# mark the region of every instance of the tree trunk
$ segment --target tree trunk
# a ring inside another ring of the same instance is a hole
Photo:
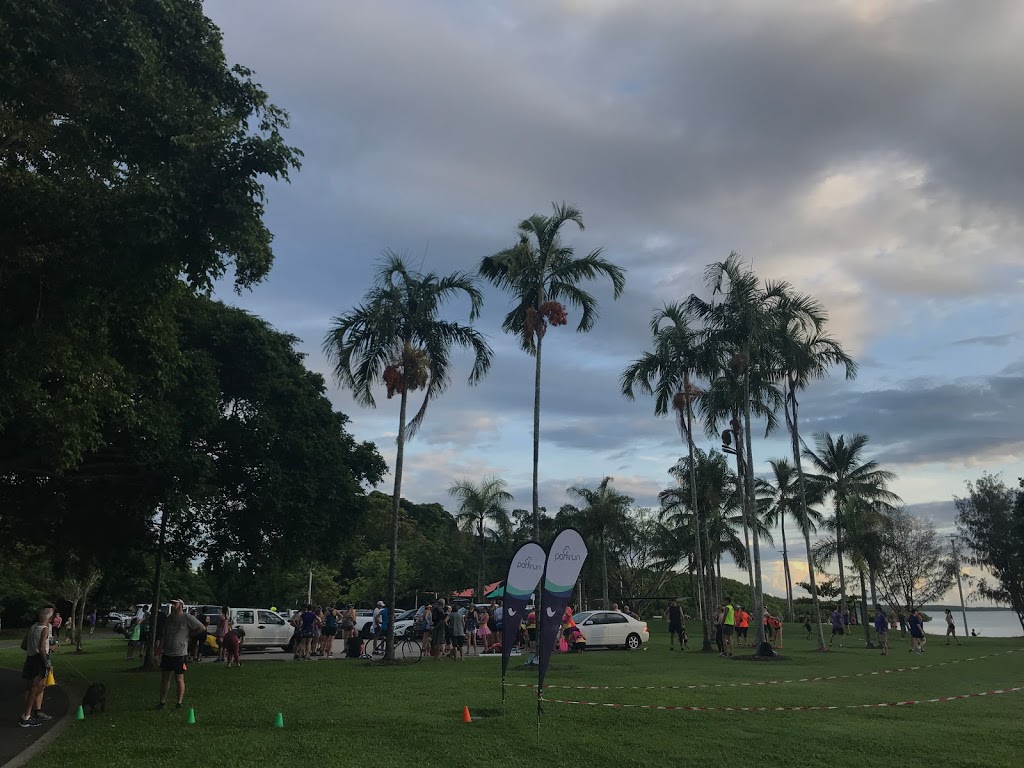
[[[539,442],[540,420],[541,379],[542,363],[542,345],[543,333],[538,333],[536,339],[536,351],[534,397],[533,430],[532,485],[532,502],[534,521],[534,540],[542,544],[540,532],[539,477]],[[544,301],[544,291],[542,285],[538,294],[538,308]],[[540,616],[538,603],[538,616]]]
[[[753,611],[755,600],[755,591],[747,510],[747,497],[745,491],[745,475],[743,455],[742,435],[736,435],[736,443],[737,491],[740,496],[743,526],[744,542],[746,553],[746,564],[750,593],[750,606]]]
[[[811,546],[809,528],[809,520],[806,494],[805,479],[802,466],[798,426],[798,407],[794,382],[791,377],[787,377],[789,390],[785,412],[791,436],[791,442],[795,466],[797,470],[802,517],[800,524],[804,537],[815,618],[816,632],[819,652],[825,652],[827,648],[824,638],[819,600],[813,563],[811,561]]]
[[[788,548],[785,530],[785,513],[780,514],[780,523],[783,547],[784,572],[786,588],[787,608],[787,621],[791,622],[795,622],[795,616],[792,585],[788,555]]]
[[[867,605],[867,590],[864,569],[859,569],[862,600],[861,601],[861,618],[864,628],[866,648],[874,648],[875,646],[871,641],[868,618]]]
[[[143,668],[149,671],[156,670],[155,648],[157,640],[157,619],[160,609],[160,594],[162,575],[163,557],[165,546],[169,510],[166,504],[162,506],[156,559],[152,601],[150,609],[149,628],[150,629],[146,645],[145,658],[143,664]]]
[[[477,591],[478,599],[484,599],[483,589],[484,583],[485,559],[485,537],[484,533],[483,516],[479,520],[479,549],[480,547],[479,557],[478,578]]]
[[[692,411],[689,399],[689,378],[684,376],[684,386],[687,396],[686,404],[685,425],[689,458],[689,476],[691,491],[691,500],[695,529],[695,552],[698,577],[697,590],[697,602],[700,607],[702,630],[702,651],[709,652],[713,650],[708,621],[709,610],[707,604],[710,589],[705,590],[704,583],[708,575],[704,565],[701,524],[696,484],[695,457],[694,445],[692,435]]]
[[[751,429],[749,373],[749,344],[747,350],[748,364],[744,374],[744,428],[747,452],[746,457],[746,491],[752,526],[754,578],[755,582],[754,613],[758,626],[757,633],[757,655],[768,656],[775,655],[771,645],[766,641],[763,616],[763,585],[761,567],[758,520],[754,482]]]
[[[385,659],[394,660],[394,637],[397,584],[397,566],[401,489],[405,444],[408,391],[403,388],[400,403],[400,419],[397,443],[391,526],[391,541],[389,565],[387,614],[388,624],[386,638]]]
[[[876,585],[876,575],[873,567],[869,567],[869,582],[871,593],[871,606],[878,604]]]
[[[840,499],[836,498],[835,503],[836,529],[836,552],[839,571],[840,587],[840,599],[841,611],[847,611],[847,594],[845,578],[845,572],[843,555],[842,530],[844,524],[841,513],[842,504]]]

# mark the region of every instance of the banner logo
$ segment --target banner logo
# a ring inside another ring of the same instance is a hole
[[[582,559],[579,554],[574,554],[570,552],[570,547],[566,546],[562,552],[554,555],[554,560],[559,561],[567,561],[576,562]]]

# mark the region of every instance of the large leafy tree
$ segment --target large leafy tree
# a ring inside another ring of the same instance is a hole
[[[299,153],[282,139],[288,116],[273,105],[245,67],[227,65],[219,31],[192,0],[69,3],[64,0],[8,0],[0,24],[6,54],[0,82],[0,308],[0,473],[42,479],[75,467],[109,443],[111,420],[140,421],[150,416],[152,387],[175,378],[181,361],[172,326],[179,286],[201,293],[231,270],[239,290],[262,280],[272,264],[271,236],[263,222],[263,177],[282,178],[298,165]]]
[[[507,505],[514,498],[507,490],[506,481],[496,477],[488,477],[477,483],[467,479],[460,480],[449,487],[448,493],[460,502],[455,517],[461,529],[477,535],[479,547],[479,558],[476,596],[482,600],[484,587],[485,551],[485,531],[489,523],[502,530],[509,527],[509,519]]]
[[[835,538],[835,554],[839,570],[841,606],[846,610],[847,598],[844,557],[846,552],[844,539],[854,519],[847,520],[847,512],[861,505],[895,504],[900,501],[899,497],[888,489],[888,484],[897,478],[891,471],[880,469],[877,461],[865,459],[864,455],[869,439],[865,434],[855,434],[849,437],[841,435],[836,439],[829,433],[815,433],[814,438],[815,448],[804,450],[804,457],[810,461],[814,474],[810,481],[815,485],[814,493],[831,499],[833,510],[831,525]]]
[[[977,582],[977,592],[982,598],[1010,606],[1017,615],[1024,630],[1024,559],[1021,555],[1024,550],[1024,478],[1017,489],[1008,488],[999,477],[986,474],[973,483],[967,483],[967,496],[955,498],[958,529],[968,549],[970,563],[983,567],[990,575]]]
[[[611,484],[613,478],[605,476],[595,489],[576,484],[566,490],[569,496],[581,503],[580,507],[567,506],[566,511],[582,521],[584,532],[596,541],[601,551],[602,565],[602,598],[604,609],[610,608],[608,573],[608,552],[610,540],[625,529],[628,510],[633,501],[632,497],[617,491]]]
[[[948,542],[938,531],[931,520],[915,516],[902,507],[887,513],[885,526],[880,534],[878,582],[882,599],[892,608],[898,610],[908,606],[919,607],[940,599],[955,582],[958,567]]]
[[[788,459],[770,459],[771,474],[769,480],[757,480],[758,500],[762,513],[760,517],[769,528],[779,526],[781,534],[787,605],[787,620],[796,621],[793,602],[793,587],[785,525],[788,518],[795,522],[802,533],[808,537],[822,521],[822,514],[812,507],[807,507],[805,512],[800,495],[796,471]],[[809,571],[813,572],[813,567],[809,565]]]
[[[535,358],[533,430],[532,503],[534,538],[540,541],[539,462],[541,377],[543,340],[549,327],[563,325],[568,322],[567,304],[581,312],[576,331],[585,332],[592,330],[598,315],[597,299],[580,285],[604,277],[611,281],[615,299],[620,296],[625,284],[625,271],[603,257],[601,248],[580,257],[576,256],[574,248],[565,244],[561,236],[565,224],[575,224],[581,231],[585,227],[579,209],[564,203],[554,204],[551,216],[536,214],[522,221],[517,228],[517,243],[482,260],[479,269],[480,275],[497,287],[509,294],[513,306],[504,319],[502,329],[519,337],[521,348]]]
[[[802,444],[799,428],[799,406],[798,393],[803,391],[814,381],[824,379],[832,366],[843,366],[847,380],[854,378],[857,371],[857,364],[846,352],[840,343],[824,331],[827,318],[822,308],[808,317],[784,300],[773,317],[774,321],[772,347],[777,378],[782,381],[784,390],[784,413],[791,441],[791,448],[797,480],[801,516],[807,520],[809,514],[808,489],[802,462]],[[811,552],[810,530],[804,529],[805,550],[808,563],[810,592],[815,613],[818,651],[826,651],[815,571],[810,564]]]
[[[482,296],[474,279],[463,273],[440,276],[411,269],[399,255],[387,251],[377,272],[374,284],[360,306],[334,319],[323,343],[324,352],[332,364],[335,377],[340,385],[350,390],[361,405],[375,407],[374,388],[384,384],[389,398],[397,394],[400,402],[392,507],[388,601],[389,616],[394,617],[397,585],[399,519],[405,441],[413,437],[422,423],[430,400],[442,394],[451,382],[451,356],[454,348],[465,348],[473,352],[474,360],[469,377],[470,384],[478,382],[490,367],[492,352],[482,335],[471,327],[440,318],[440,311],[447,302],[459,297],[468,298],[470,322],[477,317],[482,305]],[[412,420],[407,420],[409,394],[417,390],[425,391],[421,405]],[[394,620],[388,627],[387,656],[393,658]]]
[[[690,476],[691,509],[698,510],[693,428],[694,414],[693,403],[703,394],[695,382],[703,368],[701,334],[691,326],[684,307],[670,302],[654,313],[650,325],[653,341],[653,350],[645,353],[626,368],[621,377],[621,392],[628,399],[634,399],[636,390],[655,397],[655,415],[664,416],[671,410],[676,417],[680,433],[687,444]],[[697,592],[702,621],[703,651],[712,650],[709,625],[710,561],[706,560],[704,550],[708,549],[706,518],[698,514],[694,519],[693,550],[698,577]]]

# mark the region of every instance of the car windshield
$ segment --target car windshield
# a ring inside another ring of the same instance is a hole
[[[411,620],[415,619],[416,614],[418,609],[410,609],[398,615],[397,621]]]
[[[578,624],[580,624],[584,622],[592,616],[594,612],[582,612],[573,616],[573,620]]]

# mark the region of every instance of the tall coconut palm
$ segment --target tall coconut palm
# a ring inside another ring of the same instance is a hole
[[[836,440],[829,433],[815,433],[815,450],[805,449],[803,455],[810,461],[815,474],[810,479],[822,497],[831,497],[833,509],[832,526],[835,533],[835,553],[839,569],[840,587],[840,599],[843,609],[847,609],[844,557],[844,537],[848,531],[845,513],[853,505],[893,504],[899,502],[899,497],[887,489],[888,484],[896,479],[896,474],[878,468],[877,461],[864,459],[864,454],[869,438],[862,434],[855,434],[848,438],[842,434]]]
[[[388,586],[388,613],[390,617],[386,650],[386,658],[393,659],[398,550],[399,513],[405,442],[414,436],[424,419],[429,401],[444,393],[451,381],[451,354],[454,347],[472,349],[474,361],[469,377],[470,385],[478,382],[489,369],[492,353],[483,336],[471,327],[439,318],[440,309],[449,301],[461,297],[469,299],[469,320],[477,319],[482,305],[482,296],[473,277],[458,272],[444,277],[412,270],[398,254],[387,251],[379,267],[374,284],[358,307],[334,318],[323,343],[323,350],[333,369],[334,376],[341,386],[351,390],[357,402],[366,407],[376,407],[373,388],[382,384],[386,386],[389,399],[397,393],[400,400],[391,525],[391,546]],[[408,399],[411,392],[423,389],[423,401],[413,419],[407,424]]]
[[[798,480],[796,470],[786,458],[769,460],[772,472],[770,480],[757,480],[758,499],[762,512],[761,518],[770,529],[779,526],[781,533],[787,604],[787,620],[795,622],[795,614],[793,602],[793,587],[785,525],[787,517],[795,521],[802,532],[809,536],[822,521],[821,513],[810,507],[805,513],[801,503]]]
[[[565,325],[568,321],[565,303],[580,311],[577,332],[586,332],[592,329],[598,315],[597,299],[579,286],[583,282],[605,277],[611,280],[614,298],[620,297],[625,283],[625,272],[603,257],[601,248],[577,258],[574,249],[564,244],[561,238],[562,227],[569,222],[584,230],[582,215],[578,208],[562,203],[554,204],[552,216],[535,214],[518,225],[518,241],[511,247],[483,259],[479,267],[479,274],[494,285],[510,294],[513,307],[503,320],[503,330],[519,336],[521,347],[535,358],[533,433],[532,511],[534,516],[534,538],[540,542],[539,468],[540,406],[543,339],[549,326]]]
[[[588,532],[596,538],[602,554],[602,599],[605,610],[610,608],[607,559],[609,540],[624,528],[628,507],[634,502],[632,498],[615,490],[611,485],[612,477],[605,477],[594,490],[581,485],[576,485],[566,489],[569,496],[583,503],[583,508],[562,507],[567,513],[579,516]]]
[[[693,427],[693,403],[701,394],[701,390],[693,383],[702,367],[701,334],[690,326],[685,309],[679,304],[670,303],[654,313],[650,325],[654,343],[653,351],[645,353],[626,368],[621,377],[622,395],[631,400],[635,398],[635,390],[655,397],[655,415],[666,416],[670,409],[675,413],[680,433],[687,445],[689,460],[689,485],[692,496],[690,509],[699,510],[695,474]],[[710,593],[710,570],[707,566],[703,552],[707,538],[707,528],[698,511],[694,520],[695,530],[692,538],[698,578],[698,602],[701,607],[701,612],[704,652],[712,650],[707,604]]]
[[[783,302],[776,311],[772,346],[777,377],[783,384],[785,398],[784,411],[791,442],[791,449],[796,473],[802,515],[806,518],[808,514],[807,485],[802,463],[801,442],[799,428],[799,408],[798,393],[806,389],[811,382],[825,378],[832,366],[843,366],[848,380],[856,377],[857,364],[845,351],[840,343],[825,333],[824,328],[827,319],[822,309],[817,314],[818,322],[807,324],[806,318],[797,313],[791,313],[789,303]],[[814,569],[811,565],[811,546],[809,529],[804,537],[812,599],[816,616],[818,651],[827,651],[823,632],[819,599]]]
[[[756,376],[767,378],[771,370],[773,320],[778,314],[779,305],[785,300],[790,315],[812,323],[822,321],[820,305],[808,297],[795,293],[787,282],[766,282],[764,286],[737,254],[733,253],[724,261],[711,264],[706,268],[705,279],[713,297],[721,295],[721,301],[706,302],[692,295],[686,306],[706,323],[712,345],[720,350],[721,357],[743,380],[742,424],[733,425],[733,434],[745,444],[746,461],[744,466],[745,486],[748,514],[756,509],[752,446],[751,415],[752,379]],[[759,541],[753,538],[753,564],[755,587],[754,611],[759,617],[763,602]],[[758,654],[772,654],[771,646],[764,641],[763,625],[758,621]]]
[[[478,536],[479,556],[477,590],[478,599],[482,599],[483,595],[485,562],[485,530],[489,522],[500,528],[509,526],[509,513],[506,505],[514,498],[506,489],[507,485],[505,481],[496,477],[487,477],[478,484],[466,479],[456,482],[448,490],[449,495],[459,500],[459,507],[455,517],[460,529]]]

